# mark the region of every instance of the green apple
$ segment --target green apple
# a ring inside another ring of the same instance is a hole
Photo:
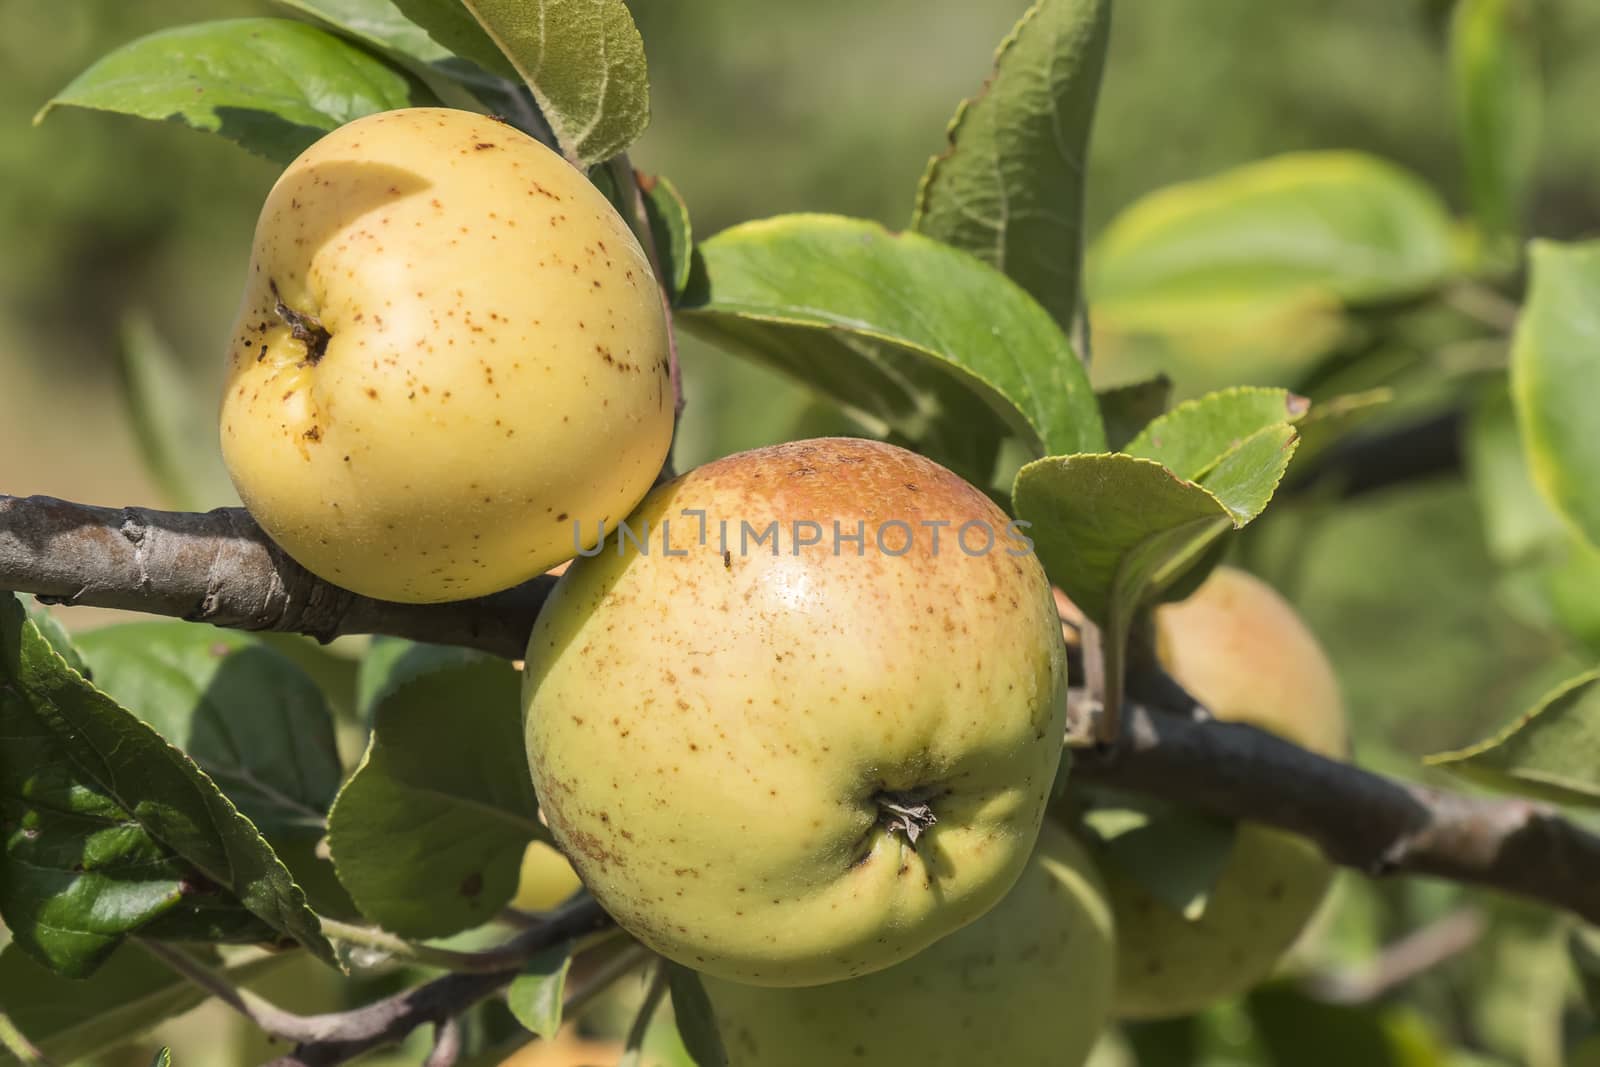
[[[1190,1014],[1219,999],[1241,993],[1267,977],[1310,920],[1330,885],[1334,870],[1309,841],[1256,824],[1244,823],[1201,915],[1192,921],[1108,863],[1101,864],[1117,920],[1119,956],[1116,1012],[1124,1018],[1152,1018]],[[1171,674],[1221,719],[1251,723],[1324,755],[1342,757],[1347,751],[1347,724],[1336,678],[1318,642],[1289,604],[1265,583],[1239,570],[1224,567],[1216,569],[1190,598],[1155,610],[1157,656]]]
[[[525,690],[527,744],[533,776],[551,831],[592,892],[627,931],[672,960],[711,974],[762,985],[817,985],[889,967],[980,916],[1011,888],[1032,849],[1061,752],[1066,677],[1061,627],[1042,568],[1004,514],[981,492],[923,456],[869,440],[821,439],[756,450],[708,464],[653,491],[629,520],[630,532],[571,566],[542,612],[528,645]]]
[[[808,988],[772,989],[707,978],[704,982],[732,1067],[813,1067],[848,1064],[930,1067],[1078,1067],[1085,1062],[1109,1016],[1114,980],[1115,952],[1111,914],[1098,877],[1084,849],[1063,831],[1046,825],[1029,864],[1010,893],[985,915],[904,962],[861,978]]]
[[[646,256],[622,219],[578,170],[528,136],[486,116],[450,109],[407,109],[365,117],[327,134],[291,163],[269,193],[258,222],[246,286],[230,344],[220,429],[224,461],[250,514],[295,560],[322,578],[368,596],[415,603],[460,599],[508,588],[575,554],[574,530],[625,516],[651,486],[668,448],[674,419],[663,309]]]

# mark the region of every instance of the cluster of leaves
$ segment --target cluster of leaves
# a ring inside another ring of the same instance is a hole
[[[869,433],[915,447],[990,490],[1029,526],[1045,569],[1100,629],[1106,699],[1114,704],[1140,614],[1195,587],[1235,532],[1261,516],[1291,469],[1368,419],[1474,393],[1471,461],[1496,551],[1582,640],[1600,641],[1589,592],[1600,578],[1584,340],[1597,331],[1600,254],[1586,246],[1535,245],[1530,289],[1505,374],[1501,287],[1515,280],[1527,165],[1528,40],[1516,0],[1462,0],[1455,13],[1455,72],[1474,217],[1463,224],[1417,179],[1380,160],[1342,152],[1289,155],[1160,192],[1134,204],[1085,249],[1082,176],[1110,25],[1110,0],[1038,0],[1001,46],[984,92],[961,105],[914,198],[907,232],[838,216],[791,215],[745,223],[699,242],[669,181],[637,178],[622,155],[649,119],[644,49],[623,0],[282,0],[296,19],[244,19],[184,26],[130,43],[96,64],[49,102],[184,122],[283,164],[325,132],[370,112],[434,104],[490,111],[556,146],[650,234],[677,326],[799,380]],[[73,642],[11,598],[0,604],[0,773],[0,910],[13,939],[0,959],[11,1019],[50,1055],[73,1057],[117,1035],[132,1010],[143,1024],[196,998],[137,951],[148,942],[296,944],[335,966],[353,962],[337,932],[358,918],[415,942],[484,929],[512,898],[523,848],[545,836],[521,755],[515,674],[510,665],[462,653],[378,640],[359,662],[175,623],[115,627]],[[1503,788],[1583,806],[1600,796],[1591,753],[1600,712],[1592,674],[1573,679],[1502,736],[1437,762]],[[193,499],[216,473],[195,469],[195,404],[181,398],[158,338],[133,323],[126,352],[143,446],[176,499]],[[538,1034],[558,1025],[570,944],[534,962],[510,995],[516,1017]],[[39,965],[85,981],[74,993],[93,1025],[11,998],[12,987],[54,988]],[[1182,907],[1197,908],[1232,839],[1200,834]],[[1407,355],[1422,346],[1488,355],[1464,374]],[[348,781],[337,752],[340,724],[366,748]],[[675,976],[680,1014],[697,1021],[693,980]],[[697,1061],[716,1062],[715,1038],[695,1024]],[[1149,857],[1130,847],[1111,854],[1139,878]]]

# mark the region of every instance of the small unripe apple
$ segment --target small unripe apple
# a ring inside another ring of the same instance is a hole
[[[327,134],[291,163],[269,193],[258,222],[245,292],[230,342],[220,441],[226,465],[251,516],[298,562],[325,580],[369,596],[412,603],[462,599],[510,587],[573,555],[575,529],[622,518],[648,490],[666,454],[674,422],[663,309],[647,258],[623,220],[578,170],[528,136],[486,116],[450,109],[408,109],[367,116]]]
[[[1117,1014],[1128,1019],[1186,1015],[1253,986],[1268,976],[1311,919],[1332,880],[1333,869],[1313,844],[1297,837],[1249,822],[1239,825],[1233,848],[1199,918],[1190,920],[1108,863],[1102,865],[1118,927]],[[1290,605],[1268,585],[1245,572],[1221,566],[1185,601],[1160,607],[1153,613],[1158,658],[1171,675],[1220,719],[1250,723],[1326,756],[1343,757],[1347,750],[1347,722],[1334,672],[1316,639]]]
[[[1094,1046],[1110,1012],[1115,954],[1111,916],[1098,876],[1084,849],[1062,830],[1045,825],[1032,858],[1011,893],[985,915],[903,963],[857,979],[808,988],[770,989],[706,977],[705,986],[732,1067],[815,1067],[851,1064],[929,1067],[1080,1067]]]
[[[523,911],[538,912],[554,910],[581,887],[581,881],[566,859],[555,849],[540,841],[534,841],[527,846],[523,856],[516,893],[510,905]]]
[[[863,975],[903,960],[986,912],[1014,883],[1034,843],[1061,751],[1066,678],[1060,625],[1041,566],[1001,511],[981,492],[923,456],[870,440],[822,439],[754,450],[705,465],[653,491],[629,520],[632,532],[571,566],[540,615],[528,647],[525,686],[527,744],[534,781],[552,833],[589,888],[624,928],[661,954],[700,971],[758,985],[809,985]]]

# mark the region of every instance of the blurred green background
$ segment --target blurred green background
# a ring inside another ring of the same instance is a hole
[[[249,0],[0,0],[0,493],[41,493],[105,504],[166,504],[141,466],[123,404],[117,357],[119,325],[130,311],[148,315],[209,397],[221,375],[221,345],[235,309],[256,212],[276,169],[222,141],[178,128],[67,109],[35,129],[30,116],[61,86],[106,49],[157,28],[197,19],[280,12]],[[633,161],[677,183],[703,236],[741,220],[795,210],[842,212],[905,225],[916,183],[957,102],[981,86],[994,49],[1026,4],[928,0],[815,0],[801,5],[702,0],[691,4],[635,4],[652,66],[654,120]],[[1447,0],[1135,0],[1119,5],[1089,167],[1091,233],[1130,201],[1153,189],[1282,151],[1351,147],[1379,154],[1427,177],[1459,212],[1465,203],[1448,86]],[[1358,755],[1378,767],[1416,773],[1414,756],[1476,740],[1552,682],[1593,659],[1504,595],[1467,488],[1451,479],[1342,501],[1309,496],[1275,506],[1238,555],[1293,596],[1330,649],[1357,723]],[[1546,0],[1537,9],[1545,100],[1532,230],[1571,239],[1600,232],[1600,149],[1591,102],[1600,98],[1600,2]],[[803,393],[763,372],[689,343],[684,354],[689,403],[680,443],[680,466],[800,433],[809,409]]]

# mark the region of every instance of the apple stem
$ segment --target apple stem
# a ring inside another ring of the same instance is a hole
[[[902,793],[885,790],[876,794],[874,799],[880,810],[880,823],[889,834],[901,833],[913,851],[916,851],[918,838],[938,821],[929,801],[933,798],[925,790]]]
[[[322,359],[332,335],[316,317],[291,308],[282,299],[275,281],[268,284],[275,301],[275,312],[290,328],[291,335],[306,346],[307,362],[314,366]]]

